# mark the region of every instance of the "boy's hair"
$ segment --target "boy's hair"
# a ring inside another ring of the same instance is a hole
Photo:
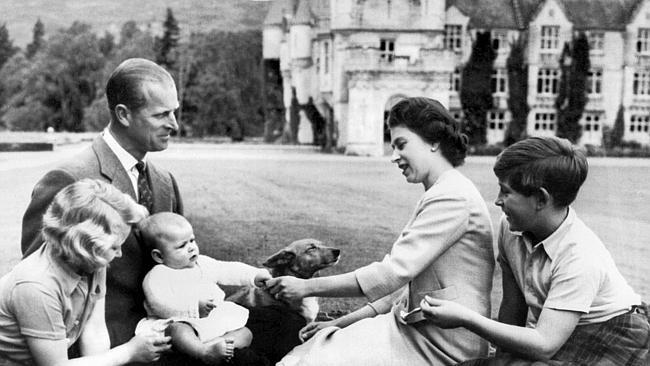
[[[574,201],[581,186],[587,177],[588,169],[587,160],[583,152],[575,148],[568,140],[555,137],[531,137],[513,144],[500,153],[494,166],[493,171],[500,180],[506,182],[514,190],[524,195],[529,196],[533,195],[542,187],[546,189],[553,198],[556,206],[561,207],[568,206]]]
[[[88,179],[83,179],[67,186],[56,195],[44,215],[42,233],[44,239],[50,246],[54,256],[60,258],[75,268],[92,268],[96,269],[108,265],[104,255],[114,244],[110,237],[118,232],[123,226],[136,223],[148,215],[146,208],[137,204],[133,199],[110,184],[98,180]]]
[[[463,164],[467,151],[468,139],[466,135],[461,132],[459,123],[454,119],[443,105],[434,99],[422,97],[414,97],[401,100],[391,108],[388,119],[388,123],[389,127],[404,126],[419,136],[425,141],[431,144],[440,143],[440,150],[442,154],[452,166],[456,167]]]
[[[151,249],[161,249],[160,247],[163,238],[167,239],[174,228],[178,228],[186,225],[190,225],[188,221],[182,216],[178,214],[170,212],[161,212],[149,216],[138,223],[137,227],[142,241]]]

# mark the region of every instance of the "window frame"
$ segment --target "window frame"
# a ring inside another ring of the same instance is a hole
[[[461,51],[463,43],[462,40],[462,34],[463,32],[462,25],[456,24],[445,24],[444,27],[445,34],[444,39],[444,43],[445,49],[456,51]]]
[[[559,51],[559,33],[560,27],[556,25],[542,25],[540,32],[540,49],[544,52],[550,52]]]

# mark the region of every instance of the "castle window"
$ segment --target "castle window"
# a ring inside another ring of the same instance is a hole
[[[325,74],[329,74],[330,68],[330,59],[331,55],[330,48],[330,42],[328,41],[324,41],[323,44],[323,50],[322,61],[323,67],[322,65],[323,73]]]
[[[650,96],[650,69],[645,71],[635,72],[633,79],[633,94],[636,95]]]
[[[501,51],[506,51],[508,48],[508,42],[507,33],[504,31],[498,31],[494,30],[491,35],[492,41],[492,46],[494,50],[498,52]]]
[[[599,70],[592,70],[587,73],[586,88],[587,93],[593,95],[601,95],[602,91],[602,70],[598,69]]]
[[[537,86],[537,94],[548,94],[555,95],[558,93],[559,75],[559,70],[555,69],[547,69],[543,68],[538,71]]]
[[[392,62],[394,59],[395,54],[394,49],[394,40],[388,39],[380,39],[380,59],[383,61],[388,62]]]
[[[541,26],[541,50],[558,50],[559,46],[559,26]]]
[[[462,35],[461,31],[462,29],[461,25],[445,25],[445,36],[444,40],[445,48],[451,50],[457,51],[461,50],[462,42]]]
[[[640,53],[650,53],[650,28],[639,28],[638,30],[637,43],[637,52]]]
[[[648,133],[650,130],[650,116],[646,115],[645,116],[639,115],[631,115],[630,118],[629,128],[629,132],[634,133]]]
[[[587,37],[588,37],[589,47],[591,51],[598,51],[602,52],[604,48],[604,32],[597,32],[591,31],[593,32],[588,32]]]
[[[536,113],[535,116],[534,130],[542,132],[545,131],[554,131],[556,126],[556,115],[552,111],[547,113]]]
[[[582,125],[585,132],[596,132],[600,131],[601,127],[601,120],[602,114],[593,112],[584,112],[582,119]]]
[[[450,77],[450,91],[457,92],[461,91],[460,90],[461,80],[461,75],[460,68],[456,67]]]
[[[490,130],[497,130],[502,131],[506,129],[507,125],[505,118],[505,111],[501,110],[494,110],[488,112],[487,116],[488,128]]]
[[[507,92],[507,73],[506,69],[502,68],[497,68],[492,71],[491,80],[491,89],[493,94],[503,94]]]

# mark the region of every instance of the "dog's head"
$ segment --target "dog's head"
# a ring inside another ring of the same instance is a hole
[[[269,257],[262,265],[269,268],[273,277],[283,276],[287,275],[305,279],[310,278],[319,270],[332,266],[338,261],[340,253],[339,249],[325,246],[322,242],[314,239],[302,239],[293,242],[278,252]]]

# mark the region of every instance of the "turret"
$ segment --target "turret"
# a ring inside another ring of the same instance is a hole
[[[283,35],[283,7],[284,1],[280,0],[276,0],[271,3],[269,10],[263,24],[263,59],[280,59],[280,45]]]
[[[294,18],[291,20],[290,29],[291,55],[293,60],[298,59],[311,59],[312,39],[312,16],[308,1],[303,0],[299,2]]]

